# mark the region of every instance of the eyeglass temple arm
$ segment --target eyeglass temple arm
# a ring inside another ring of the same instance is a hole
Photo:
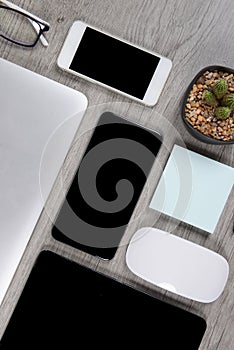
[[[46,39],[42,33],[39,39],[43,45],[43,46],[47,47],[49,44],[47,40]],[[37,26],[36,22],[35,22],[28,18],[29,21],[32,25],[37,34],[39,34],[38,26]]]
[[[0,0],[0,2],[6,5],[10,8],[17,10],[18,10],[22,13],[30,16],[34,18],[34,19],[39,21],[43,24],[49,27],[50,27],[49,23],[43,20],[27,11],[16,5],[6,0]],[[44,36],[45,35],[41,35],[39,39],[44,46],[48,46],[48,43]],[[37,34],[39,34],[39,30],[36,24],[29,18],[28,19],[29,21],[32,25]]]

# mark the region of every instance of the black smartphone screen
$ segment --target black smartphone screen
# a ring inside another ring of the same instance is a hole
[[[160,60],[160,58],[152,54],[114,38],[91,28],[87,26],[80,43],[69,68],[88,77],[135,97],[143,100],[145,94]]]
[[[111,113],[107,112],[101,116],[88,145],[62,207],[52,230],[52,234],[55,239],[94,255],[107,259],[113,258],[128,223],[144,186],[147,178],[161,145],[161,141],[158,134],[128,121]]]
[[[42,252],[39,257],[32,271],[0,344],[0,350],[23,349],[27,350],[36,348],[43,349],[101,349],[105,350],[115,348],[170,350],[198,350],[201,341],[206,328],[206,322],[201,318],[189,312],[156,299],[109,278],[95,272],[50,252]]]

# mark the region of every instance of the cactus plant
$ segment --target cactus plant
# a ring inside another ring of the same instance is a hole
[[[217,81],[214,86],[213,89],[213,91],[216,97],[219,99],[223,98],[223,97],[227,92],[228,88],[228,84],[226,80],[224,79],[220,79],[222,80]]]
[[[234,94],[227,94],[223,97],[222,104],[222,105],[228,107],[232,110],[234,110]]]
[[[229,107],[217,107],[215,110],[215,116],[217,119],[221,119],[223,120],[227,119],[230,115],[231,111]]]
[[[204,92],[203,97],[206,102],[209,106],[217,106],[218,104],[218,102],[215,96],[212,92],[207,90],[207,91]]]

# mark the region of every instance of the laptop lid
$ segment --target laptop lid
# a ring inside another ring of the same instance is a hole
[[[0,59],[0,104],[1,108],[0,119],[0,305],[4,297],[42,210],[45,202],[49,194],[87,107],[87,99],[83,94],[2,59]],[[43,173],[43,197],[40,188],[40,164],[45,147],[52,134],[59,129],[53,140],[46,155],[47,163],[47,169]]]

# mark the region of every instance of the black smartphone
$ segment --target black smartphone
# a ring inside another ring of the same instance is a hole
[[[100,118],[87,147],[52,230],[52,234],[55,239],[91,254],[108,260],[113,258],[145,184],[150,171],[161,146],[161,138],[159,134],[122,118],[110,112],[105,112]]]
[[[0,350],[22,349],[27,350],[36,348],[43,349],[90,349],[135,348],[163,350],[198,350],[201,341],[206,328],[206,323],[201,317],[151,297],[132,288],[77,264],[50,252],[42,252],[39,257],[31,273],[7,328],[0,343]]]

